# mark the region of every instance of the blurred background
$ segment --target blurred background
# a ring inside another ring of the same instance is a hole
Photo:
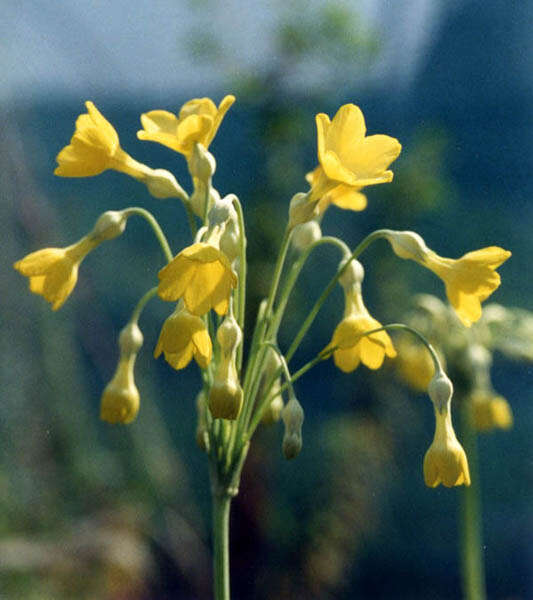
[[[114,372],[118,355],[116,337],[138,299],[152,284],[163,257],[143,221],[131,219],[124,237],[95,251],[82,266],[76,291],[61,310],[54,314],[43,299],[27,292],[27,281],[12,269],[12,262],[41,247],[69,245],[87,232],[102,211],[140,205],[155,213],[176,250],[190,243],[184,211],[172,201],[151,199],[144,186],[116,172],[79,180],[54,177],[55,155],[70,141],[76,119],[89,98],[116,127],[124,150],[151,167],[169,169],[187,187],[184,159],[161,146],[136,140],[140,113],[159,108],[175,112],[189,98],[238,96],[211,147],[219,165],[213,183],[222,194],[235,192],[243,202],[248,230],[250,322],[266,289],[292,194],[307,190],[304,175],[316,165],[315,113],[334,114],[341,103],[354,102],[363,109],[369,132],[396,136],[403,144],[393,184],[368,188],[369,208],[360,214],[330,208],[323,222],[323,233],[340,236],[352,247],[374,228],[416,229],[439,255],[454,257],[491,244],[511,249],[513,257],[501,269],[503,284],[491,299],[507,306],[528,308],[533,289],[529,268],[532,252],[532,1],[385,0],[286,2],[184,0],[57,2],[23,0],[3,6],[0,90],[1,265],[0,326],[0,599],[206,599],[210,597],[209,502],[206,460],[196,446],[194,398],[200,381],[194,365],[178,373],[150,356],[169,306],[153,300],[140,319],[146,342],[137,364],[136,381],[142,396],[140,415],[130,427],[111,426],[98,419],[100,393]],[[458,489],[425,488],[421,462],[433,435],[433,412],[425,394],[414,395],[397,379],[392,362],[375,373],[361,367],[348,376],[336,371],[329,360],[298,382],[297,394],[306,412],[303,452],[293,463],[281,455],[282,426],[263,427],[255,438],[232,514],[232,572],[235,599],[460,598],[457,519]],[[496,599],[532,599],[532,525],[531,365],[495,355],[493,386],[510,401],[515,417],[514,429],[479,437],[488,597]],[[364,254],[366,303],[372,315],[384,323],[402,319],[414,295],[424,291],[444,297],[441,282],[414,264],[397,260],[386,245],[377,243]],[[279,341],[286,348],[319,288],[336,268],[339,254],[325,248],[309,261]],[[295,358],[294,367],[304,363],[328,342],[342,310],[342,295],[337,289]]]

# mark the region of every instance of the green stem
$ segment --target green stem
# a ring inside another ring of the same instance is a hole
[[[233,203],[238,216],[239,230],[239,240],[240,244],[239,253],[239,267],[238,292],[238,299],[236,311],[237,322],[244,333],[245,310],[246,290],[246,242],[244,217],[241,204],[235,196]],[[237,363],[240,372],[242,366],[243,344],[241,343],[237,351]]]
[[[311,326],[324,303],[333,290],[339,279],[347,268],[352,260],[357,259],[362,252],[374,241],[383,236],[383,230],[376,230],[365,238],[355,249],[351,255],[333,277],[311,310],[294,339],[286,355],[287,362],[289,362],[299,346],[303,338]]]
[[[485,600],[486,596],[484,563],[482,551],[483,543],[482,538],[481,505],[477,435],[471,423],[470,406],[467,398],[461,398],[460,419],[461,440],[468,458],[471,481],[471,485],[467,487],[463,485],[460,491],[461,497],[461,503],[459,516],[460,522],[459,526],[461,538],[461,564],[463,588],[463,593],[465,600]]]
[[[215,600],[230,600],[230,583],[229,560],[229,518],[231,502],[231,495],[221,492],[215,490],[212,497],[212,516],[213,538],[213,560],[214,582],[214,596]]]
[[[151,298],[153,298],[157,293],[158,288],[159,287],[155,286],[145,293],[138,302],[130,318],[130,322],[137,322],[145,306]]]
[[[124,210],[124,212],[128,217],[135,214],[143,217],[148,222],[157,238],[168,262],[169,262],[173,259],[173,255],[165,235],[154,216],[148,211],[140,207],[131,207]]]

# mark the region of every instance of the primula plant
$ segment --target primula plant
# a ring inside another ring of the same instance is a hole
[[[388,332],[401,329],[421,342],[432,370],[424,385],[432,402],[436,420],[435,437],[423,461],[424,480],[429,487],[471,484],[467,457],[454,432],[451,417],[452,384],[444,370],[444,363],[430,343],[413,327],[398,323],[383,325],[371,315],[363,299],[364,268],[359,259],[369,244],[384,238],[399,258],[413,260],[442,279],[459,327],[467,328],[481,317],[481,303],[501,284],[497,269],[511,254],[498,247],[483,248],[456,259],[440,257],[415,232],[380,229],[356,243],[322,235],[320,223],[330,204],[344,210],[361,211],[367,206],[366,187],[392,182],[393,172],[388,168],[401,152],[400,142],[387,135],[367,135],[362,111],[351,103],[341,107],[332,120],[325,114],[316,115],[318,166],[306,176],[310,189],[295,194],[288,205],[288,217],[267,297],[261,302],[255,323],[244,323],[246,292],[246,233],[241,203],[233,193],[222,197],[212,184],[217,162],[208,149],[235,98],[228,94],[217,107],[208,97],[185,103],[177,114],[158,109],[143,114],[138,139],[159,143],[184,156],[192,180],[189,195],[170,172],[140,164],[121,148],[117,133],[92,102],[86,102],[87,113],[79,116],[71,143],[58,153],[56,175],[67,177],[95,176],[108,169],[121,171],[143,183],[155,198],[177,198],[178,220],[184,207],[193,239],[172,250],[155,217],[141,206],[104,212],[87,235],[68,247],[37,250],[13,265],[29,281],[30,290],[48,300],[57,311],[74,290],[81,261],[99,245],[123,235],[130,217],[139,216],[147,220],[160,244],[166,265],[154,265],[153,278],[147,277],[147,291],[134,308],[119,337],[120,356],[115,374],[101,395],[101,418],[111,423],[132,423],[140,408],[140,395],[134,377],[135,360],[144,343],[138,320],[147,302],[155,297],[169,303],[169,317],[160,326],[154,357],[163,356],[172,369],[181,370],[194,359],[200,370],[203,387],[196,392],[197,442],[208,458],[213,508],[214,595],[217,600],[229,599],[229,515],[231,500],[238,492],[241,473],[253,435],[260,425],[283,421],[282,452],[288,460],[301,452],[304,411],[297,399],[294,385],[308,370],[331,357],[339,369],[348,374],[362,364],[371,369],[379,369],[386,358],[393,359],[399,354]],[[340,250],[340,260],[287,349],[279,346],[277,340],[289,300],[310,253],[327,243]],[[320,342],[313,360],[293,367],[300,344],[337,283],[344,291],[344,313],[328,340]],[[250,347],[243,353],[244,327],[250,328]]]

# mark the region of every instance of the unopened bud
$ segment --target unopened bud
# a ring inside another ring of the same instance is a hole
[[[314,201],[309,201],[309,193],[296,193],[290,201],[289,212],[289,228],[293,228],[299,225],[306,223],[319,215],[318,200]]]
[[[122,329],[119,335],[119,345],[122,356],[130,356],[133,354],[137,354],[143,343],[143,335],[136,322],[130,322]]]
[[[281,413],[284,407],[283,397],[282,397],[281,393],[274,397],[269,406],[267,407],[262,416],[261,421],[263,424],[268,425],[275,423],[279,421],[281,417]],[[271,393],[277,389],[278,391],[281,386],[279,377],[274,383],[269,393]]]
[[[297,399],[293,396],[282,410],[281,415],[284,423],[285,429],[282,445],[284,456],[288,459],[292,459],[298,455],[302,447],[302,437],[301,430],[304,419],[304,412]]]
[[[453,394],[453,384],[444,371],[438,370],[431,380],[428,386],[428,393],[437,411],[440,413],[446,412],[449,408],[449,404]]]
[[[235,420],[238,416],[242,407],[243,399],[243,392],[241,387],[237,381],[230,379],[225,381],[215,381],[209,395],[209,408],[213,418],[221,418]]]
[[[232,314],[228,314],[218,329],[217,334],[217,339],[222,351],[225,355],[229,355],[242,341],[242,332],[237,322]]]
[[[387,231],[385,236],[388,240],[395,254],[402,259],[409,259],[417,261],[422,261],[429,251],[422,237],[417,233],[410,231]]]
[[[186,199],[187,195],[175,178],[173,174],[166,170],[162,169],[157,169],[151,171],[143,180],[148,189],[149,193],[157,199],[177,198]]]
[[[113,239],[121,235],[125,229],[127,221],[127,217],[124,211],[107,211],[98,218],[89,236],[94,240],[99,242]]]
[[[351,259],[339,279],[339,282],[345,290],[351,290],[356,286],[361,284],[364,278],[364,269],[361,263],[355,259]],[[346,263],[346,259],[340,263],[339,267],[343,267]]]
[[[133,421],[138,413],[140,401],[140,396],[134,381],[133,372],[133,366],[134,360],[132,356],[128,358],[121,358],[117,367],[115,374],[106,387],[102,395],[101,402],[100,418],[103,420],[113,424],[118,423],[127,424]]]
[[[322,238],[322,234],[320,224],[315,220],[311,220],[307,222],[296,226],[294,229],[291,240],[294,247],[299,251],[303,251]]]

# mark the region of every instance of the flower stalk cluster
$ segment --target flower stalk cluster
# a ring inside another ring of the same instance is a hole
[[[444,280],[447,296],[462,324],[469,326],[481,317],[481,303],[500,285],[497,269],[511,254],[501,248],[491,247],[469,253],[456,260],[437,256],[416,233],[381,230],[371,233],[352,249],[340,239],[323,236],[320,223],[329,207],[361,212],[367,205],[366,187],[392,182],[393,173],[389,168],[402,149],[397,139],[386,135],[366,135],[366,123],[360,108],[350,103],[341,107],[333,119],[322,113],[316,116],[318,165],[306,176],[310,188],[294,195],[288,207],[288,218],[269,290],[251,330],[251,345],[245,358],[243,348],[246,283],[246,232],[241,203],[233,193],[222,197],[213,185],[217,162],[209,149],[235,97],[228,95],[217,106],[208,98],[194,99],[184,104],[177,114],[162,109],[143,113],[138,139],[158,143],[184,156],[191,179],[190,195],[170,172],[140,164],[121,148],[116,130],[90,101],[86,103],[87,113],[78,118],[72,141],[58,153],[56,174],[63,177],[95,176],[109,168],[137,179],[156,198],[177,198],[183,205],[191,228],[191,243],[172,250],[155,217],[139,206],[103,214],[88,235],[72,246],[35,251],[13,265],[28,278],[31,291],[44,297],[56,310],[63,305],[75,287],[79,264],[97,246],[122,234],[130,216],[141,216],[148,222],[161,248],[166,264],[155,266],[151,286],[135,307],[130,321],[119,337],[120,356],[116,372],[102,395],[102,419],[115,423],[129,423],[138,415],[140,396],[133,378],[133,367],[143,339],[137,322],[147,302],[156,297],[173,305],[161,327],[153,356],[162,356],[174,370],[185,369],[194,359],[202,374],[202,388],[196,397],[198,445],[208,454],[214,500],[215,586],[217,599],[229,597],[228,550],[216,545],[227,544],[227,535],[219,529],[228,526],[229,501],[238,491],[240,475],[251,438],[258,426],[284,421],[282,452],[288,460],[295,457],[302,448],[303,407],[296,398],[294,383],[312,367],[332,356],[337,368],[349,374],[362,364],[375,371],[399,353],[387,331],[407,327],[398,324],[384,326],[371,315],[363,300],[364,269],[359,259],[364,250],[377,239],[387,239],[397,257],[414,260]],[[424,477],[428,486],[469,484],[468,464],[451,426],[451,385],[433,348],[417,331],[436,370],[428,390],[435,409],[436,425],[435,438],[424,460]],[[340,249],[342,259],[297,332],[289,348],[282,351],[276,340],[291,295],[309,255],[325,243]],[[308,362],[291,372],[291,365],[301,343],[324,303],[339,283],[344,293],[344,315],[333,331],[330,342]]]

